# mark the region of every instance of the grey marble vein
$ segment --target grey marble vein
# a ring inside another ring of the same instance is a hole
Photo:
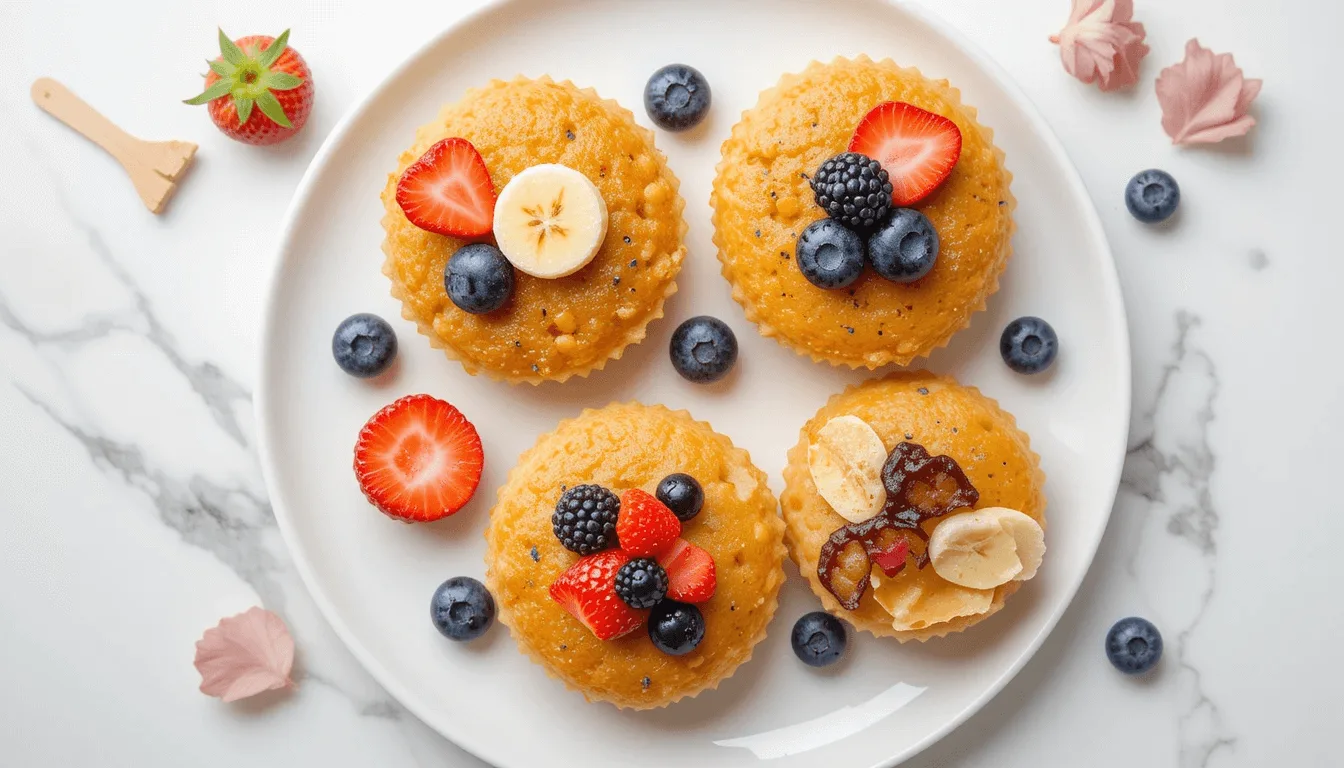
[[[1176,315],[1177,336],[1167,362],[1163,367],[1151,406],[1138,414],[1139,436],[1129,449],[1122,480],[1122,490],[1143,499],[1147,514],[1165,515],[1164,530],[1190,545],[1198,555],[1197,566],[1204,576],[1193,615],[1178,625],[1174,634],[1175,661],[1188,691],[1188,703],[1178,719],[1178,764],[1183,768],[1206,768],[1217,753],[1234,748],[1236,740],[1224,725],[1218,705],[1206,692],[1202,673],[1192,659],[1190,647],[1216,593],[1218,571],[1217,542],[1219,514],[1210,489],[1217,462],[1210,441],[1210,426],[1215,418],[1215,406],[1221,385],[1214,360],[1193,338],[1200,325],[1199,318],[1183,310]],[[1175,402],[1176,412],[1170,412],[1176,390],[1195,393],[1195,402]],[[1138,546],[1126,564],[1131,576],[1138,576]],[[1190,579],[1185,583],[1200,586],[1200,580]],[[1164,488],[1177,488],[1180,493],[1167,493]]]
[[[214,421],[240,446],[247,446],[247,440],[241,427],[235,405],[250,402],[250,394],[246,387],[209,361],[192,362],[180,349],[176,339],[157,315],[148,296],[114,255],[109,245],[97,229],[82,218],[59,183],[53,183],[52,187],[56,200],[66,219],[84,238],[92,252],[131,296],[139,325],[109,316],[86,317],[76,328],[59,332],[40,332],[23,323],[0,296],[0,322],[36,345],[47,344],[69,347],[100,339],[117,329],[135,333],[157,348],[167,361],[180,372],[209,411]],[[24,133],[23,139],[32,158],[46,166],[48,178],[56,179],[60,176],[47,160],[43,146]]]

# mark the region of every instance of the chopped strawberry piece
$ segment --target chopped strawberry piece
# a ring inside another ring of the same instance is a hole
[[[640,627],[645,621],[646,612],[634,610],[619,598],[615,590],[615,579],[620,568],[631,559],[628,555],[618,550],[608,550],[581,558],[555,580],[548,589],[550,597],[584,625],[600,640],[606,641],[622,636]]]
[[[462,138],[449,138],[436,143],[404,171],[397,185],[396,200],[411,223],[422,229],[440,234],[459,237],[479,237],[492,232],[496,192],[482,157],[470,142]]]
[[[870,557],[873,563],[877,565],[887,576],[894,577],[903,567],[908,557],[910,546],[908,541],[903,535],[890,545],[887,549],[872,553]]]
[[[376,413],[361,430],[355,447],[354,470],[361,489],[372,504],[388,516],[408,522],[433,521],[457,512],[471,499],[479,483],[483,468],[483,449],[477,431],[458,409],[448,403],[428,395],[421,394],[401,398]]]
[[[617,538],[623,551],[634,557],[658,557],[677,541],[681,531],[681,522],[670,509],[655,497],[638,488],[625,491],[622,495],[616,527]]]
[[[862,119],[847,149],[878,160],[888,173],[893,189],[893,203],[899,206],[909,206],[925,198],[947,179],[959,159],[962,145],[962,135],[955,123],[944,117],[903,102],[888,102],[875,107]]]
[[[710,599],[716,591],[716,572],[714,560],[707,551],[683,539],[677,539],[659,561],[667,573],[669,581],[667,597],[681,602],[694,603],[701,603]]]

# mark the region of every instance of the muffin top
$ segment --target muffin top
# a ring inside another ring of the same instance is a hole
[[[684,256],[684,202],[678,192],[678,182],[653,144],[652,134],[635,123],[630,112],[570,83],[519,78],[509,82],[494,81],[444,108],[436,120],[418,129],[415,143],[402,154],[383,191],[386,260],[384,266],[406,318],[415,321],[423,334],[473,374],[482,372],[507,382],[561,380],[598,369],[644,337],[647,323],[661,316],[664,300],[676,290],[675,279]],[[419,229],[408,221],[395,199],[400,174],[435,143],[447,137],[467,138],[481,155],[497,192],[524,169],[544,163],[562,164],[581,172],[598,187],[608,210],[607,236],[592,261],[573,275],[556,279],[541,279],[516,271],[513,297],[504,307],[488,314],[469,314],[452,303],[444,287],[444,268],[449,258],[468,241]]]
[[[945,344],[998,287],[998,277],[1009,258],[1013,202],[1002,154],[992,143],[992,132],[977,123],[975,110],[961,104],[959,92],[944,81],[927,80],[918,70],[862,57],[810,65],[802,74],[786,76],[745,113],[724,145],[711,200],[722,274],[733,284],[734,296],[762,332],[815,359],[855,367],[875,368],[893,362],[903,365]],[[944,183],[914,207],[926,215],[936,229],[942,246],[932,272],[912,283],[900,284],[881,278],[869,268],[848,288],[827,291],[810,284],[793,261],[798,237],[809,224],[823,217],[808,181],[824,161],[846,150],[858,124],[877,105],[891,101],[907,103],[950,119],[962,133],[961,157]]]
[[[832,532],[848,524],[819,494],[808,467],[808,449],[821,429],[833,417],[855,415],[872,427],[888,452],[902,442],[920,444],[931,456],[950,455],[979,494],[975,509],[1006,507],[1022,512],[1045,526],[1044,476],[1026,435],[1017,428],[1013,417],[973,387],[964,387],[951,378],[922,371],[897,373],[850,388],[832,398],[801,430],[799,443],[789,451],[789,461],[784,473],[786,485],[781,500],[790,554],[827,610],[878,636],[923,640],[963,630],[997,611],[1022,582],[1011,581],[992,590],[969,590],[944,580],[928,565],[913,568],[909,563],[893,578],[886,578],[877,567],[872,569],[877,585],[864,593],[856,610],[846,611],[820,581],[817,571],[820,550]],[[923,522],[923,530],[930,534],[943,517]],[[902,613],[902,630],[894,627],[893,606]],[[956,615],[962,610],[978,612]]]
[[[746,452],[684,412],[630,402],[587,411],[562,423],[523,455],[502,488],[487,531],[487,583],[517,644],[554,676],[593,699],[639,709],[662,706],[715,686],[749,658],[775,611],[778,591],[783,581],[783,528],[764,474],[752,465]],[[548,587],[579,558],[560,544],[552,529],[551,514],[564,488],[594,483],[618,493],[635,487],[651,493],[665,476],[680,472],[698,479],[706,497],[700,513],[682,525],[681,537],[713,555],[718,585],[712,598],[698,605],[706,624],[704,640],[686,656],[669,656],[655,648],[643,627],[615,640],[601,641],[548,595]]]

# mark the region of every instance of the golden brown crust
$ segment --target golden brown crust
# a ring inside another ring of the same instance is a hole
[[[562,381],[599,370],[646,336],[648,323],[663,316],[664,303],[676,290],[675,280],[685,256],[683,204],[678,181],[653,143],[653,133],[637,125],[629,111],[571,83],[520,77],[469,91],[461,101],[444,107],[437,120],[418,129],[415,143],[402,154],[382,193],[385,261],[382,271],[392,280],[391,294],[402,303],[404,315],[436,346],[470,372],[509,382]],[[445,262],[465,241],[420,230],[408,221],[394,198],[399,175],[431,145],[451,135],[469,139],[482,155],[497,191],[522,169],[542,163],[562,163],[587,175],[601,190],[609,212],[608,234],[594,261],[574,275],[550,281],[516,273],[515,297],[503,308],[487,315],[472,315],[457,308],[447,297],[442,278]]]
[[[522,455],[501,490],[487,530],[486,583],[496,598],[501,622],[508,626],[519,648],[554,677],[593,700],[633,709],[657,708],[717,686],[750,657],[776,610],[778,592],[783,580],[783,525],[764,473],[751,464],[749,454],[685,412],[633,403],[610,405],[562,422]],[[683,525],[683,537],[709,551],[716,562],[717,588],[714,597],[699,606],[706,620],[706,636],[698,648],[685,656],[670,657],[654,649],[644,629],[613,641],[601,642],[548,596],[548,586],[578,557],[562,547],[552,532],[550,516],[563,486],[595,482],[618,492],[635,486],[652,492],[663,477],[674,472],[687,472],[701,482],[707,498],[701,514]]]
[[[890,615],[876,600],[869,588],[856,611],[846,611],[823,585],[816,572],[821,545],[834,530],[847,523],[819,497],[808,468],[807,449],[815,433],[831,418],[848,414],[860,417],[873,427],[889,451],[905,439],[921,444],[933,455],[947,454],[956,460],[981,495],[977,508],[1004,506],[1023,511],[1045,526],[1044,474],[1024,432],[1017,428],[1015,418],[975,388],[958,384],[953,378],[922,371],[897,372],[853,387],[833,396],[801,430],[799,442],[789,451],[781,506],[786,525],[786,542],[792,559],[828,611],[877,636],[921,641],[967,629],[1001,609],[1007,597],[1017,590],[1021,582],[1010,582],[996,589],[990,609],[986,613],[961,617],[917,630],[895,630]],[[930,567],[920,570],[907,567],[894,579],[899,589],[917,584],[929,590],[942,582]]]
[[[993,144],[992,131],[976,122],[976,109],[962,104],[959,91],[943,80],[928,80],[916,69],[864,57],[839,58],[828,64],[814,62],[800,74],[784,76],[777,86],[762,93],[757,106],[745,112],[724,144],[711,195],[715,241],[724,277],[733,285],[733,296],[760,332],[817,361],[873,369],[890,363],[905,364],[946,344],[998,288],[998,278],[1011,254],[1014,201],[1002,151]],[[796,239],[811,222],[822,217],[807,181],[824,160],[845,150],[856,125],[871,108],[885,101],[904,101],[945,116],[957,124],[963,135],[962,156],[949,179],[916,207],[929,217],[941,236],[941,253],[932,273],[918,282],[900,286],[868,271],[846,290],[826,291],[809,284],[793,262]]]

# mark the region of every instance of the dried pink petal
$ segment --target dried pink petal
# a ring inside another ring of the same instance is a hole
[[[202,677],[201,692],[229,702],[249,697],[265,691],[293,686],[290,676],[294,654],[294,641],[282,619],[270,611],[255,607],[239,615],[222,619],[217,626],[206,631],[196,645],[195,665]]]
[[[1157,97],[1163,111],[1162,126],[1175,144],[1213,143],[1247,133],[1257,122],[1248,113],[1251,104],[1261,90],[1261,79],[1246,79],[1230,54],[1216,54],[1200,45],[1195,38],[1186,44],[1186,58],[1181,62],[1162,70],[1156,82]]]
[[[1131,86],[1137,82],[1139,64],[1150,48],[1143,42],[1146,35],[1143,24],[1132,21],[1134,0],[1073,0],[1073,7],[1068,21],[1059,34],[1051,37],[1051,41],[1059,44],[1062,63],[1068,73],[1085,83],[1097,82],[1101,91],[1110,91]]]

